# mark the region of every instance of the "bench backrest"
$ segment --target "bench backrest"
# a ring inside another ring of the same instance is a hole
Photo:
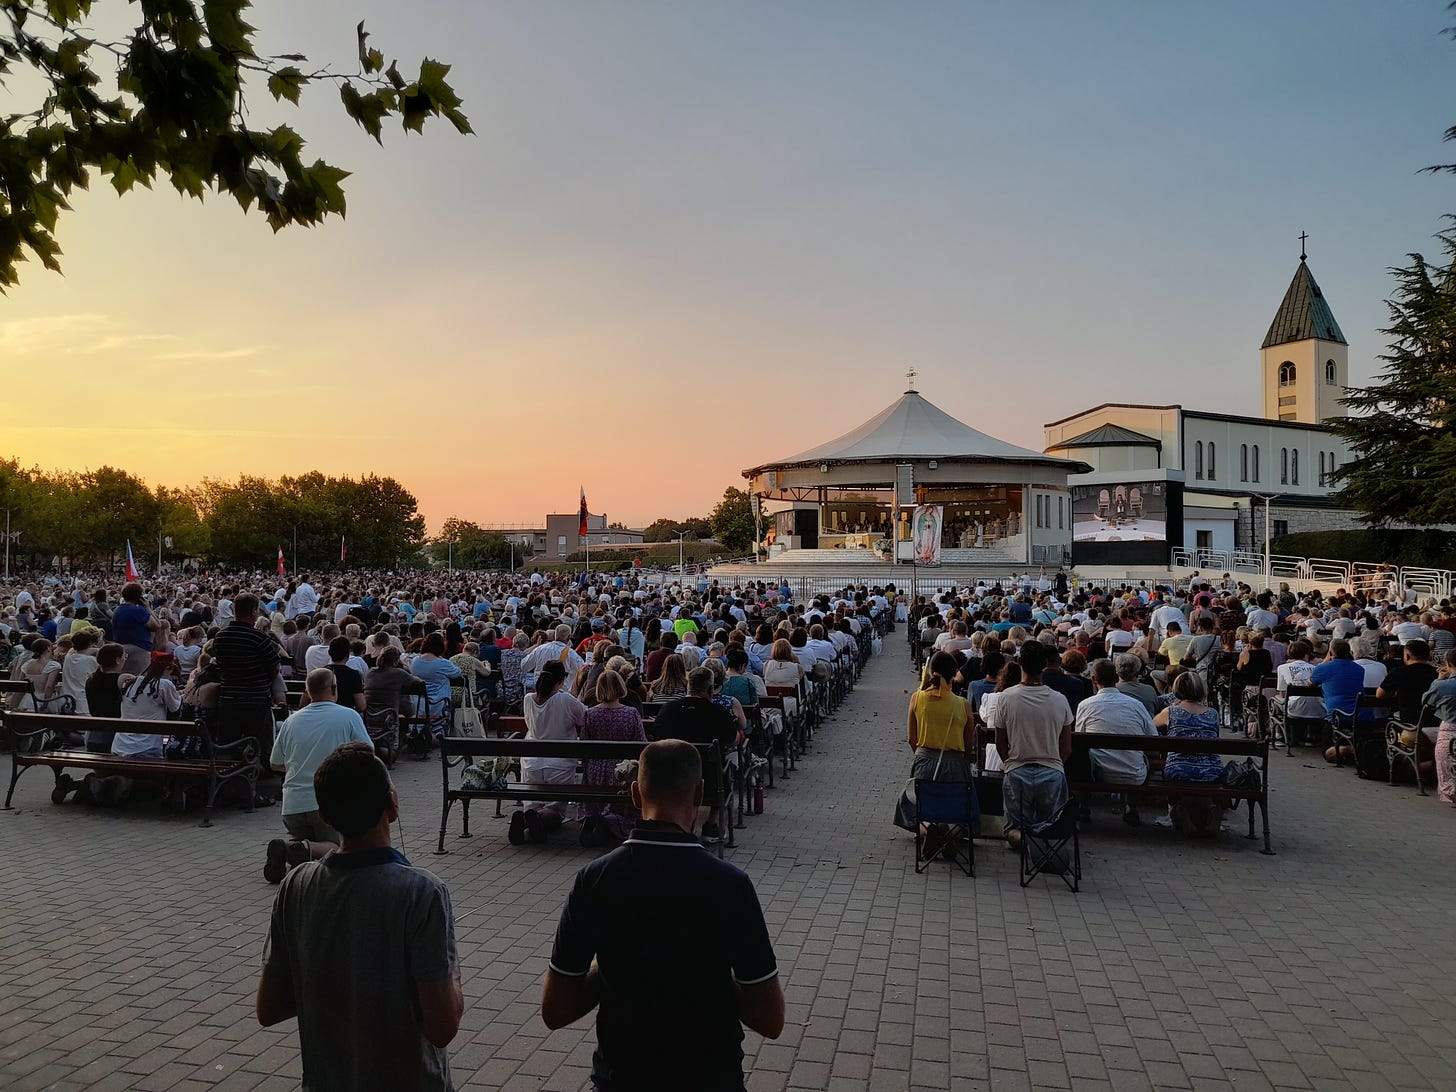
[[[0,679],[0,694],[16,694],[27,695],[33,692],[32,682],[28,679],[13,680],[9,679]]]
[[[1213,739],[1075,732],[1071,736],[1073,751],[1083,751],[1095,749],[1128,750],[1147,752],[1175,752],[1181,754],[1208,754],[1234,756],[1249,756],[1267,760],[1269,752],[1268,740],[1223,736]]]
[[[516,758],[520,757],[589,760],[637,760],[648,743],[607,741],[569,740],[538,740],[501,738],[479,739],[446,736],[439,741],[441,759],[445,782],[448,788],[452,758]],[[722,758],[719,744],[715,742],[694,744],[702,758],[705,804],[718,805],[727,796],[722,777]]]
[[[13,732],[26,735],[42,731],[64,732],[89,731],[162,736],[180,734],[197,734],[194,721],[155,721],[19,712],[9,712],[3,715],[7,725]]]

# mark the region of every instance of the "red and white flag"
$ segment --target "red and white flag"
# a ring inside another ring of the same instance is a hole
[[[579,529],[578,533],[580,537],[586,537],[589,531],[588,524],[588,506],[583,487],[581,491],[579,514]]]
[[[141,578],[133,556],[131,544],[128,538],[126,545],[125,572],[125,579],[128,581],[137,581]]]
[[[286,576],[285,556],[281,546],[279,546],[277,556],[277,572],[279,576]]]
[[[342,563],[346,561],[347,553],[347,548],[344,536],[341,535],[341,543],[340,562]]]

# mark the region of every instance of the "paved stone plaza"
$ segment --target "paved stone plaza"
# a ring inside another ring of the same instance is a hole
[[[1446,921],[1453,908],[1453,811],[1408,789],[1363,783],[1306,755],[1272,760],[1274,856],[1265,857],[1235,832],[1210,841],[1185,840],[1149,825],[1130,831],[1105,807],[1084,838],[1084,888],[1075,896],[1053,878],[1019,889],[1014,858],[997,843],[980,842],[974,881],[943,865],[917,877],[909,837],[890,825],[892,803],[908,772],[903,712],[912,675],[897,632],[796,774],[769,794],[767,814],[752,818],[731,858],[755,879],[774,936],[790,1009],[781,1041],[747,1040],[750,1089],[1170,1088],[1449,1088],[1456,1084],[1456,1041],[1448,1026],[1456,979],[1456,943]],[[50,775],[36,769],[22,780],[15,813],[0,813],[0,890],[5,942],[0,951],[0,1089],[258,1090],[296,1088],[299,1069],[294,1024],[265,1032],[253,1020],[253,990],[273,890],[261,878],[262,846],[280,827],[276,810],[223,814],[213,830],[162,813],[101,813],[49,803]],[[458,1087],[575,1092],[586,1085],[592,1036],[590,1024],[548,1035],[535,1010],[559,906],[587,852],[572,844],[510,848],[503,820],[480,818],[474,840],[448,839],[449,856],[431,856],[438,820],[439,764],[403,759],[397,770],[407,854],[448,881],[453,896],[468,1012],[451,1054]]]

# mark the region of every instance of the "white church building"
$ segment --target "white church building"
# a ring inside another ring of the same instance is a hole
[[[1254,418],[1177,405],[1106,403],[1044,425],[1046,454],[1089,464],[1094,469],[1067,479],[1073,495],[1073,558],[1081,564],[1166,563],[1173,548],[1227,552],[1263,549],[1267,497],[1271,538],[1297,531],[1344,529],[1360,526],[1355,512],[1334,506],[1332,472],[1350,458],[1348,447],[1324,425],[1347,411],[1340,403],[1348,381],[1348,344],[1303,255],[1261,347],[1263,415]],[[1146,508],[1157,508],[1161,521],[1141,519]]]

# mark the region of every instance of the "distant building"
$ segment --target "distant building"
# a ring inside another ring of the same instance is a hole
[[[644,535],[644,530],[615,527],[609,527],[606,515],[588,515],[589,536],[579,537],[579,512],[547,514],[545,528],[509,527],[487,527],[490,531],[503,535],[507,540],[531,549],[533,560],[544,562],[559,561],[585,549],[588,538],[593,549],[605,545],[642,544]]]
[[[1239,416],[1181,406],[1106,403],[1045,425],[1045,453],[1091,464],[1091,473],[1071,475],[1074,560],[1087,564],[1162,564],[1174,548],[1220,552],[1263,550],[1265,507],[1262,497],[1269,496],[1269,536],[1305,531],[1362,527],[1356,512],[1333,504],[1333,472],[1352,457],[1349,447],[1323,424],[1347,412],[1339,402],[1346,392],[1349,347],[1303,256],[1261,347],[1264,417]],[[1138,518],[1151,509],[1161,515],[1161,535],[1158,521]]]

